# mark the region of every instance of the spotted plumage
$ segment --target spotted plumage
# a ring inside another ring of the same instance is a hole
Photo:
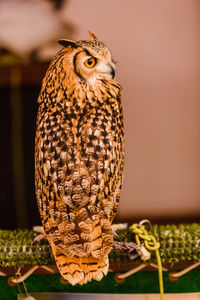
[[[113,236],[111,225],[117,210],[122,182],[124,159],[124,138],[123,119],[121,103],[121,87],[114,79],[115,67],[112,61],[110,51],[90,32],[90,40],[77,42],[66,40],[59,41],[65,47],[54,57],[44,78],[38,100],[39,106],[37,120],[35,151],[35,174],[36,196],[43,226],[49,242],[52,248],[58,268],[64,278],[72,284],[83,284],[93,279],[100,280],[108,271],[108,255],[113,245]]]

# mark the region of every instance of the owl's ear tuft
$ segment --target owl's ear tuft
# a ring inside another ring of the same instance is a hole
[[[70,46],[75,48],[76,46],[77,48],[76,42],[71,40],[63,39],[62,39],[58,41],[59,44],[65,47]]]
[[[90,40],[98,40],[98,39],[91,31],[87,31],[89,32]]]

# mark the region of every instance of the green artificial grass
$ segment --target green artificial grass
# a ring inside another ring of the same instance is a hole
[[[38,243],[33,242],[38,233],[34,232],[31,230],[0,230],[0,267],[21,267],[27,265],[43,265],[55,263],[51,249],[46,239]]]
[[[54,260],[50,246],[46,240],[39,242],[33,243],[34,238],[39,234],[30,230],[0,230],[0,267],[21,267],[27,265],[42,265],[53,264]],[[170,264],[187,261],[200,261],[200,249],[199,245],[200,235],[200,224],[195,223],[193,224],[167,225],[153,225],[150,233],[155,236],[156,240],[160,242],[160,252],[162,263],[170,262]],[[119,250],[112,249],[109,256],[110,262],[126,262],[130,261],[127,255],[118,251]],[[120,242],[135,242],[135,236],[129,228],[122,231],[117,231]],[[156,261],[154,253],[153,252],[151,261]]]

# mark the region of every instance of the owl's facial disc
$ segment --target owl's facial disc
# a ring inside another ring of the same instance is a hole
[[[93,53],[94,51],[83,49],[83,50],[77,53],[76,54],[74,58],[74,65],[75,73],[78,75],[80,79],[88,82],[93,84],[97,81],[95,80],[104,79],[113,79],[115,75],[115,66],[111,59],[111,57],[110,53],[106,48],[106,50]]]

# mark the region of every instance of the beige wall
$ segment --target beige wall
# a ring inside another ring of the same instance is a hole
[[[126,139],[126,161],[125,176],[119,214],[123,217],[155,217],[182,216],[200,213],[200,2],[196,0],[169,0],[165,1],[155,0],[103,0],[99,1],[89,0],[71,0],[66,10],[66,17],[72,19],[77,25],[77,39],[87,39],[87,29],[93,31],[98,37],[104,41],[111,50],[114,58],[118,63],[118,72],[117,77],[123,88],[123,103],[125,119]]]

